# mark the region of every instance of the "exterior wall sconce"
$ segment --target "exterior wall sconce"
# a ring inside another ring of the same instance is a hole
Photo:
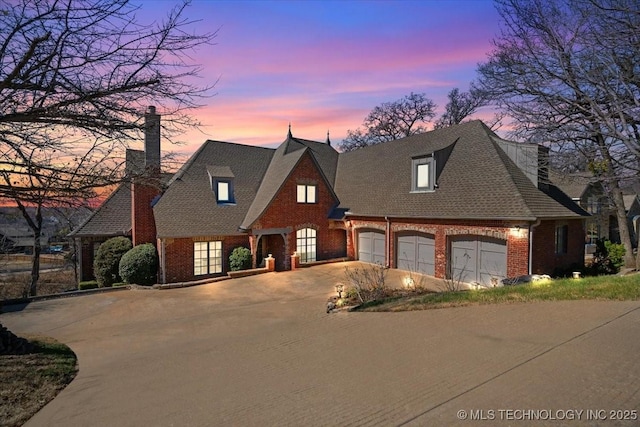
[[[338,298],[341,299],[342,297],[342,293],[344,289],[344,286],[341,284],[336,284],[335,287],[336,293],[338,294]]]

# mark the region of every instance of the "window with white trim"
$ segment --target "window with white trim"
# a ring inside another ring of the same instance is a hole
[[[194,276],[211,274],[222,273],[222,241],[211,241],[209,242],[194,242]]]
[[[297,202],[300,203],[310,203],[308,204],[316,203],[316,197],[317,187],[316,185],[298,184],[297,187]]]
[[[296,244],[297,252],[300,257],[300,262],[304,263],[317,261],[317,243],[316,230],[311,228],[304,228],[296,231]]]
[[[412,159],[412,191],[416,192],[427,191],[432,191],[434,188],[435,175],[434,170],[434,159],[431,157],[424,157],[420,158],[416,158]]]

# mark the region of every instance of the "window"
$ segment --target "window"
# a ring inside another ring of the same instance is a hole
[[[557,225],[555,232],[555,254],[566,254],[568,251],[568,225]]]
[[[305,228],[297,231],[296,236],[297,252],[300,256],[300,260],[302,263],[313,262],[317,260],[316,255],[317,251],[317,247],[316,230],[311,228]]]
[[[316,185],[309,185],[297,184],[297,203],[316,203]]]
[[[422,158],[417,158],[412,160],[412,191],[416,192],[427,191],[431,191],[435,188],[434,181],[434,160],[430,157],[424,157]]]
[[[201,275],[221,273],[222,271],[222,241],[212,241],[210,242],[194,242],[194,275]]]
[[[216,180],[215,183],[216,195],[216,199],[219,204],[231,204],[235,203],[233,195],[233,186],[231,180]]]
[[[587,211],[592,214],[597,214],[601,212],[601,204],[597,197],[590,197],[588,198],[587,207]]]

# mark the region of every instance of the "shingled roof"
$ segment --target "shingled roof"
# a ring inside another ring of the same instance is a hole
[[[341,154],[339,157],[335,191],[341,202],[339,208],[348,210],[348,215],[403,217],[407,218],[458,219],[500,219],[533,221],[539,218],[567,218],[583,216],[587,214],[555,187],[542,185],[538,188],[494,141],[495,135],[481,121],[472,121],[467,123],[433,131]],[[448,157],[442,159],[446,164],[435,165],[440,171],[435,192],[412,192],[411,177],[412,158],[427,156],[453,146]]]
[[[175,237],[173,238],[213,235],[234,235],[241,234],[238,229],[251,205],[256,198],[260,184],[274,153],[273,149],[208,140],[201,147],[174,176],[164,194],[154,207],[157,234],[159,238]],[[218,205],[212,187],[212,178],[218,173],[224,175],[217,178],[228,178],[232,175],[235,204]]]
[[[249,229],[268,207],[286,180],[305,153],[309,152],[326,180],[329,188],[333,188],[338,160],[338,153],[328,144],[293,137],[290,131],[287,138],[278,148],[275,152],[263,179],[255,199],[242,222],[241,228]]]
[[[127,182],[119,185],[103,203],[100,207],[93,212],[83,223],[68,235],[74,237],[97,236],[119,236],[130,235],[132,226],[131,215],[131,184]]]

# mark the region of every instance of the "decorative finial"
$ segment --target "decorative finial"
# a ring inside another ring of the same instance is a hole
[[[327,134],[326,143],[330,146],[331,146],[330,135],[329,131],[328,129]]]
[[[288,138],[292,138],[291,126],[291,122],[289,122],[288,131]]]

